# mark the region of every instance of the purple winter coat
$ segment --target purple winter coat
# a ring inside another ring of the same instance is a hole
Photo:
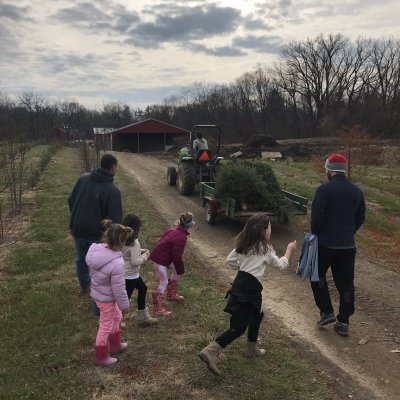
[[[125,287],[124,264],[123,255],[121,251],[113,251],[108,248],[106,244],[102,243],[101,244],[93,243],[89,249],[86,258],[86,262],[90,269],[91,281],[91,296],[95,301],[106,302],[116,302],[121,311],[129,309],[129,301]]]
[[[167,267],[172,263],[174,264],[177,274],[182,275],[185,271],[182,257],[189,232],[179,225],[175,227],[167,229],[163,235],[158,241],[151,252],[150,259],[160,265]]]

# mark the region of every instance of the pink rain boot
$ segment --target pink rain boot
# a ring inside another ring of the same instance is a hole
[[[164,307],[164,299],[163,294],[157,291],[157,290],[152,292],[153,306],[154,307],[153,312],[155,315],[166,316],[170,315],[172,312],[168,310]]]
[[[111,333],[109,336],[110,350],[111,353],[118,353],[124,351],[128,346],[128,344],[126,343],[121,343],[120,336],[120,331],[116,331],[118,332]]]
[[[167,300],[170,301],[174,301],[179,302],[184,300],[184,297],[176,293],[177,289],[178,282],[176,281],[171,281],[169,280],[167,288]]]
[[[95,346],[95,363],[96,365],[109,366],[114,364],[118,362],[118,359],[109,356],[109,349],[107,345],[105,346]]]

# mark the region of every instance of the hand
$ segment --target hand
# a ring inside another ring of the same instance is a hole
[[[291,252],[297,248],[297,241],[295,240],[291,242],[287,245],[287,250]]]
[[[141,249],[141,254],[148,252],[149,252],[149,250],[144,248],[145,249]]]
[[[124,310],[122,310],[122,314],[125,315],[129,314],[129,308],[128,308]]]
[[[151,251],[147,250],[143,253],[147,255],[147,257],[150,257],[150,252]]]

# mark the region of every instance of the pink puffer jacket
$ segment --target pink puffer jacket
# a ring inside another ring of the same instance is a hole
[[[129,301],[125,287],[124,264],[123,255],[121,251],[111,251],[105,243],[98,244],[94,243],[90,247],[86,257],[86,262],[90,269],[91,281],[91,296],[95,301],[108,302],[116,301],[118,306],[121,311],[129,309]]]

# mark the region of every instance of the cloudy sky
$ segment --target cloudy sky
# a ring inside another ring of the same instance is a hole
[[[196,1],[184,0],[39,0],[0,0],[0,93],[15,97],[27,90],[50,98],[62,100],[74,99],[89,108],[101,108],[106,102],[115,101],[142,108],[149,104],[162,103],[165,98],[182,93],[183,89],[198,81],[207,84],[231,83],[243,73],[252,71],[260,64],[271,64],[279,55],[281,46],[293,40],[302,40],[323,33],[342,33],[353,40],[359,36],[378,38],[387,37],[400,38],[400,0],[394,0],[203,0]]]

